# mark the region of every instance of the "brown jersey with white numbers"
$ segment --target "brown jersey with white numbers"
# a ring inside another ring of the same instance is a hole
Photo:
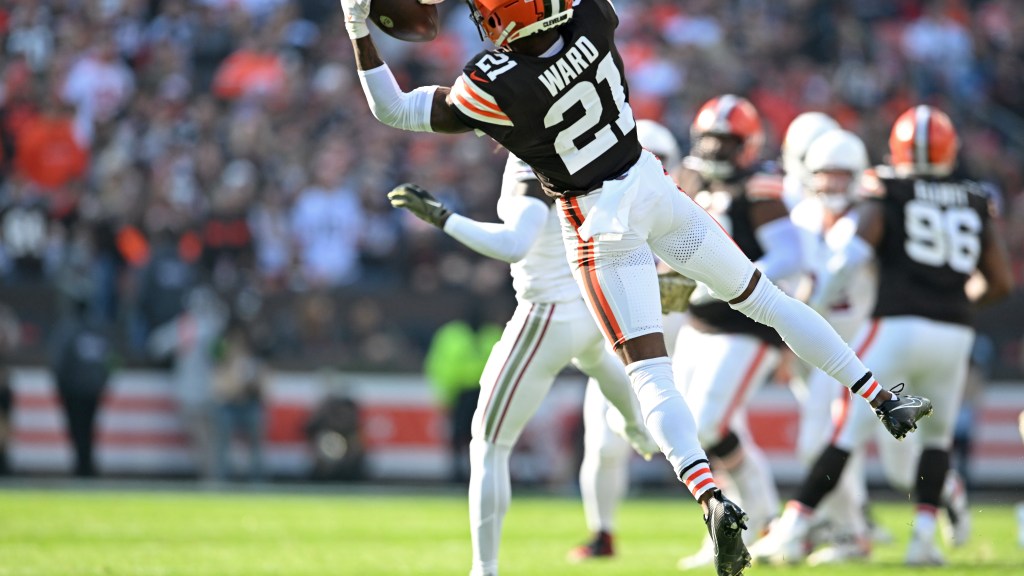
[[[989,198],[980,184],[969,180],[946,178],[896,178],[883,167],[865,176],[865,193],[869,199],[882,203],[884,211],[885,228],[881,244],[876,248],[879,265],[879,287],[874,317],[913,315],[947,322],[971,325],[970,305],[965,292],[965,283],[976,270],[981,254],[985,229],[991,225]]]
[[[580,0],[575,7],[572,19],[558,28],[565,45],[551,57],[535,57],[508,51],[488,50],[475,55],[451,89],[450,100],[453,111],[466,125],[485,133],[532,167],[545,191],[551,196],[574,195],[600,187],[602,182],[621,175],[639,159],[641,147],[638,141],[621,60],[614,43],[614,32],[619,20],[608,0]]]

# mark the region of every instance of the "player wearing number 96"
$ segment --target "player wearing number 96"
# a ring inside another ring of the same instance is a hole
[[[854,210],[856,234],[837,248],[815,291],[827,295],[841,293],[840,286],[852,276],[849,272],[874,256],[878,265],[877,298],[871,321],[853,341],[880,379],[905,382],[911,392],[927,394],[933,401],[934,417],[922,421],[918,436],[923,448],[915,474],[917,513],[905,561],[913,566],[944,563],[935,541],[936,512],[949,465],[948,452],[963,390],[974,333],[971,327],[971,302],[964,289],[968,279],[979,271],[988,285],[973,304],[992,303],[1010,294],[1013,282],[1006,250],[994,225],[989,199],[980,184],[951,176],[957,155],[958,137],[948,116],[936,108],[920,105],[905,111],[894,123],[889,142],[890,164],[866,173],[862,185],[865,198]],[[818,457],[796,498],[770,533],[751,549],[755,556],[793,563],[807,525],[807,515],[838,482],[849,454],[870,438],[870,412],[855,404],[835,432],[830,445]]]
[[[639,146],[620,54],[613,39],[619,20],[609,0],[468,0],[471,17],[495,47],[473,57],[450,88],[433,86],[403,92],[374,46],[366,22],[370,0],[341,0],[362,86],[373,114],[385,124],[406,130],[454,133],[472,131],[489,136],[531,166],[545,193],[557,199],[562,234],[570,266],[592,316],[624,364],[651,433],[679,477],[702,506],[708,530],[715,544],[715,565],[720,576],[740,575],[750,560],[742,539],[745,514],[718,490],[697,437],[695,422],[675,384],[663,337],[655,255],[678,272],[708,286],[715,296],[752,318],[776,329],[797,355],[849,386],[883,412],[882,423],[894,436],[903,437],[927,411],[909,406],[928,404],[920,399],[898,397],[883,388],[826,321],[805,305],[785,295],[759,271],[706,212],[679,191],[656,157]],[[474,565],[474,574],[489,574],[487,566]]]

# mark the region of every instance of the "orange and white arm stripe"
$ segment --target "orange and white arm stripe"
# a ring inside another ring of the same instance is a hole
[[[459,77],[451,88],[450,97],[453,104],[465,115],[478,121],[505,126],[513,126],[512,120],[500,108],[493,97],[482,90],[468,76],[464,74]]]

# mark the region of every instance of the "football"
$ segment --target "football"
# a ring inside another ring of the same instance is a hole
[[[438,12],[435,4],[422,4],[417,0],[372,0],[370,8],[370,18],[380,30],[397,39],[412,42],[424,42],[432,40],[436,37],[438,30]]]

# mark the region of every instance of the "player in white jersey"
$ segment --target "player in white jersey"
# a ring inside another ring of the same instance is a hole
[[[481,379],[482,393],[474,420],[471,453],[470,512],[473,535],[474,563],[496,570],[502,518],[510,500],[508,461],[511,449],[558,374],[570,362],[589,376],[584,399],[584,457],[580,471],[580,483],[587,523],[593,536],[590,542],[571,551],[571,560],[613,555],[614,514],[627,488],[630,445],[648,458],[657,448],[643,427],[623,365],[605,345],[602,335],[588,314],[565,257],[557,217],[550,199],[539,193],[534,173],[525,163],[510,155],[503,177],[498,209],[503,224],[480,223],[453,213],[442,226],[444,231],[470,248],[487,256],[509,262],[518,306],[499,343],[494,348]],[[642,144],[669,162],[678,162],[678,146],[667,129],[652,121],[638,121],[638,136]],[[443,208],[423,190],[404,184],[388,195],[393,204],[424,218],[427,204],[434,203],[434,214]],[[436,219],[428,215],[424,219],[436,225]]]

